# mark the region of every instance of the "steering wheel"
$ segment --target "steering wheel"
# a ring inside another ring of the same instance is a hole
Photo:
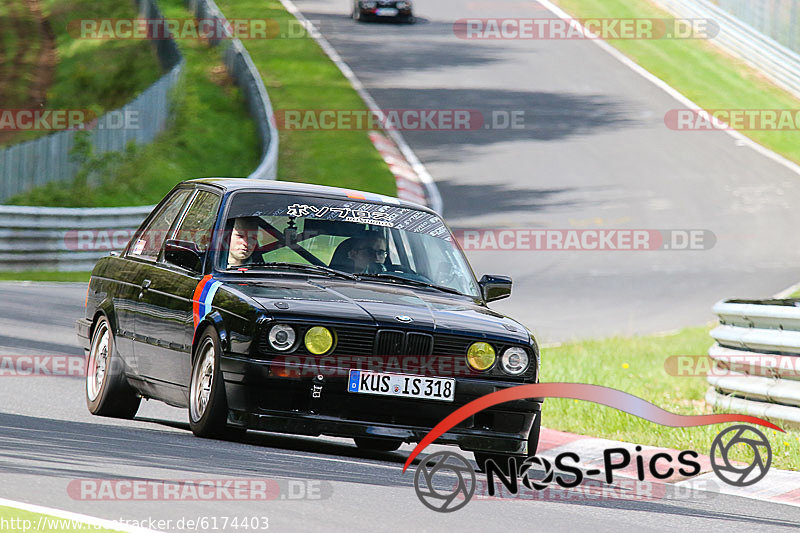
[[[433,281],[429,278],[416,272],[411,268],[404,265],[398,264],[391,264],[387,269],[388,272],[400,272],[404,274],[408,274],[409,279],[414,279],[420,281],[428,283],[433,283]]]

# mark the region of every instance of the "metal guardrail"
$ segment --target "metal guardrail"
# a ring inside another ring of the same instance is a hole
[[[169,94],[180,78],[183,66],[183,59],[173,39],[154,41],[159,61],[167,73],[131,102],[119,109],[111,111],[99,118],[89,136],[95,153],[122,151],[130,141],[142,144],[150,142],[166,128],[170,109]],[[69,157],[79,130],[66,130],[0,150],[0,202],[29,189],[49,182],[73,179],[80,170],[80,165]],[[163,18],[154,0],[138,0],[140,16],[151,19]],[[136,122],[127,123],[126,117],[134,117]]]
[[[212,47],[226,42],[223,52],[224,61],[228,72],[242,91],[251,116],[255,123],[262,150],[262,159],[258,167],[249,177],[255,179],[276,179],[277,173],[279,138],[269,97],[260,74],[247,51],[239,39],[232,39],[229,31],[225,30],[226,39],[215,40],[211,41]],[[213,0],[185,0],[185,4],[194,14],[197,19],[209,20],[214,19],[220,22],[213,27],[228,28],[227,20]]]
[[[123,249],[134,231],[155,206],[112,208],[87,208],[83,209],[35,207],[0,206],[0,264],[3,270],[39,270],[88,271],[92,269],[97,260],[110,252]]]
[[[758,69],[780,86],[800,97],[800,55],[717,6],[705,0],[655,0],[658,4],[680,17],[687,18],[702,18],[714,20],[720,27],[719,33],[712,42]]]
[[[713,406],[779,420],[790,426],[800,427],[800,300],[766,300],[762,301],[729,300],[716,303],[713,311],[719,316],[720,324],[710,332],[716,343],[709,349],[709,355],[715,366],[706,379],[711,386],[706,395],[706,401]]]
[[[717,4],[723,9],[745,23],[762,33],[772,38],[796,52],[800,52],[800,0],[763,0],[759,1],[747,0],[715,0]]]

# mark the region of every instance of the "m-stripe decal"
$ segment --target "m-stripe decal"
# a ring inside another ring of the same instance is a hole
[[[212,281],[206,285],[207,290],[203,291],[207,294],[201,298],[201,308],[198,323],[202,321],[211,311],[214,297],[218,289],[221,285],[221,282],[217,281]]]
[[[194,292],[193,299],[193,318],[195,330],[199,324],[211,310],[213,299],[221,283],[213,279],[211,275],[207,275],[199,282]]]

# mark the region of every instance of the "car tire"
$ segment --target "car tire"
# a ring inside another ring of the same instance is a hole
[[[508,460],[509,457],[516,457],[518,466],[527,456],[521,455],[500,454],[483,452],[473,452],[474,457],[480,472],[486,472],[485,464],[488,459],[492,459],[505,474],[508,474],[507,470]],[[528,456],[535,456],[538,447],[540,430],[541,428],[541,414],[537,413],[535,422],[529,434],[528,441]]]
[[[228,407],[220,367],[221,344],[216,328],[209,326],[204,331],[198,343],[193,362],[189,390],[189,417],[190,427],[194,435],[204,438],[224,438],[237,432],[229,432],[227,426]]]
[[[396,451],[403,444],[403,440],[366,437],[355,437],[354,439],[356,446],[360,449],[374,451],[381,451],[385,452]]]
[[[105,316],[101,316],[94,325],[87,366],[85,396],[88,409],[93,415],[126,419],[133,419],[138,411],[141,401],[141,397],[128,383],[123,370],[123,363],[120,355],[117,351],[113,332],[109,322]]]

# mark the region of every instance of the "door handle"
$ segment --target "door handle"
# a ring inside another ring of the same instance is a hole
[[[150,288],[151,284],[151,280],[147,279],[145,279],[142,283],[142,292],[146,291]]]

